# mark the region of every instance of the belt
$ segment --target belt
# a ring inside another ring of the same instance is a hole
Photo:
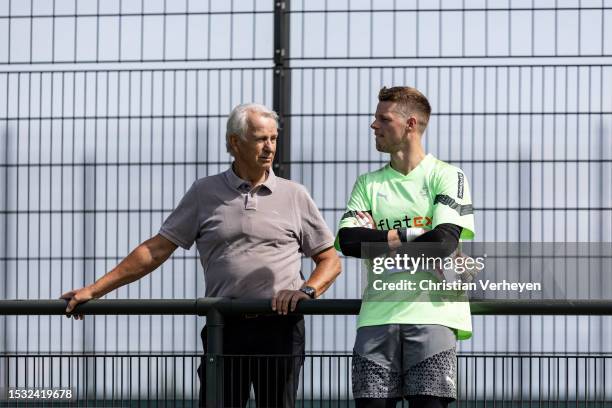
[[[269,316],[273,316],[273,314],[243,314],[239,316],[243,319],[253,319],[261,317]]]

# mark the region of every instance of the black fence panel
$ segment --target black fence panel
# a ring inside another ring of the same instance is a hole
[[[201,359],[200,355],[171,353],[117,354],[90,354],[30,354],[0,355],[0,363],[7,377],[1,383],[3,395],[0,399],[1,407],[26,406],[109,406],[136,407],[153,406],[198,407],[199,380],[196,371]],[[609,398],[612,387],[607,379],[612,375],[612,355],[542,354],[525,354],[493,355],[464,353],[457,356],[458,397],[455,406],[534,406],[551,405],[564,407],[589,405],[610,406]],[[279,357],[275,356],[259,356],[247,362],[235,355],[226,355],[222,357],[230,371],[230,376],[237,379],[243,371],[256,368],[264,377],[268,371],[274,372],[289,359],[304,359],[304,364],[297,389],[296,407],[354,407],[351,390],[351,356],[346,354],[308,354],[304,356]],[[253,389],[245,406],[256,407]],[[228,385],[235,388],[240,384],[237,380]],[[224,406],[237,406],[226,400]],[[405,400],[400,406],[409,406]],[[240,365],[231,362],[243,361]]]
[[[138,243],[156,233],[162,221],[195,179],[225,170],[230,162],[223,139],[226,116],[235,104],[254,100],[281,111],[285,140],[277,169],[307,187],[334,231],[356,176],[384,165],[386,158],[375,151],[369,127],[378,89],[384,85],[413,85],[424,91],[435,108],[424,144],[435,156],[464,168],[472,187],[479,240],[489,242],[612,242],[612,96],[612,9],[606,1],[525,2],[437,1],[202,1],[8,1],[0,2],[0,299],[47,299],[104,275]],[[0,350],[14,353],[71,352],[193,352],[201,348],[196,338],[204,322],[191,316],[93,316],[78,324],[50,316],[0,317]],[[610,352],[608,316],[475,316],[473,340],[462,344],[462,350],[478,352]],[[193,298],[203,295],[203,281],[196,251],[180,251],[157,272],[107,296],[112,299]],[[345,352],[352,348],[355,332],[354,316],[308,316],[309,352]],[[344,273],[326,295],[330,298],[358,298],[358,262],[345,259]],[[612,280],[588,289],[592,295],[612,292]],[[313,264],[305,259],[303,269],[307,275]],[[575,268],[589,274],[590,265]]]

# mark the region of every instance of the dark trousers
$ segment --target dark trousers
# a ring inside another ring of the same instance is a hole
[[[304,360],[305,346],[304,321],[302,316],[270,316],[226,318],[223,333],[223,358],[222,356],[224,390],[223,401],[219,407],[246,407],[252,383],[257,407],[294,407],[300,373]],[[206,398],[206,378],[204,356],[198,369],[200,381],[200,406],[205,406]],[[207,327],[203,328],[201,335],[205,355],[207,352]]]

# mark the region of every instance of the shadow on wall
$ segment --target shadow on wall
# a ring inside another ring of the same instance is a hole
[[[82,264],[83,284],[94,283],[96,275],[95,230],[96,222],[95,224],[96,213],[92,211],[87,211],[84,216],[84,220],[82,228],[80,240],[83,244],[83,257]],[[91,165],[95,163],[95,146],[89,146],[84,153],[83,161],[85,165],[83,167],[83,196],[83,201],[82,205],[84,210],[92,210],[96,208],[95,180],[96,165]],[[96,317],[92,315],[92,318],[81,321],[82,333],[82,351],[93,350],[95,344],[94,337],[95,333]],[[79,242],[76,236],[72,238],[74,243]],[[76,283],[76,287],[81,286]]]
[[[0,215],[0,299],[7,299],[6,287],[7,267],[6,263],[8,238],[8,217],[6,211],[8,208],[8,169],[7,165],[8,161],[8,121],[5,121],[0,127]],[[4,349],[3,336],[0,340],[0,350]]]
[[[7,299],[7,260],[8,218],[6,211],[8,202],[8,167],[6,166],[8,162],[8,121],[5,120],[0,126],[0,221],[0,299]],[[6,342],[8,333],[7,328],[7,317],[0,315],[0,332],[5,334],[0,336],[0,350],[6,350]],[[0,384],[7,384],[6,374],[5,370],[0,370]]]
[[[612,202],[612,131],[607,129],[602,118],[597,127],[599,146],[599,158],[601,161],[600,167],[599,184],[595,190],[600,194],[597,201],[602,209],[609,207]],[[612,231],[612,211],[604,211],[600,211],[598,223],[599,227],[599,241],[612,241],[612,237],[609,232]]]

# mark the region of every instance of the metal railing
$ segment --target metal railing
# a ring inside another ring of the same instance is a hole
[[[109,404],[148,405],[152,402],[182,406],[197,405],[198,380],[193,374],[202,355],[197,353],[175,353],[167,354],[90,353],[71,354],[55,353],[0,353],[0,373],[4,371],[3,389],[19,388],[29,384],[27,378],[35,376],[34,384],[66,385],[67,377],[79,383],[69,404]],[[605,381],[612,373],[612,355],[597,353],[584,354],[524,353],[504,354],[471,353],[458,355],[458,406],[468,402],[491,403],[510,401],[522,405],[550,401],[566,405],[583,401],[607,403],[610,390]],[[181,300],[95,300],[78,306],[75,312],[90,315],[132,315],[136,314],[197,315],[207,317],[208,352],[205,356],[207,407],[218,407],[223,395],[223,361],[240,356],[224,355],[222,342],[225,317],[247,313],[271,313],[270,300],[240,300],[220,298],[200,298]],[[344,406],[350,404],[350,355],[345,353],[329,354],[306,354],[298,396],[301,406]],[[612,301],[562,300],[473,300],[470,305],[473,315],[612,315]],[[65,315],[65,300],[0,300],[0,315]],[[300,302],[295,313],[307,315],[353,315],[359,312],[361,301],[356,299],[322,299]]]

